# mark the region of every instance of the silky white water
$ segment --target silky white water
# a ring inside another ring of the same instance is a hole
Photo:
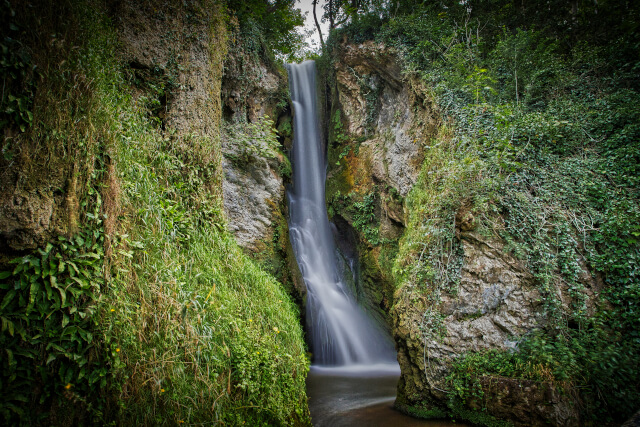
[[[306,61],[300,64],[288,64],[289,83],[294,112],[293,144],[291,157],[293,172],[293,185],[288,193],[290,218],[289,222],[290,238],[298,264],[307,288],[306,316],[307,327],[314,365],[341,367],[348,369],[361,370],[369,366],[373,372],[381,365],[394,365],[398,371],[395,351],[389,335],[369,317],[357,303],[350,289],[341,276],[337,267],[337,253],[326,211],[325,196],[326,162],[320,136],[316,100],[316,71],[314,61]]]

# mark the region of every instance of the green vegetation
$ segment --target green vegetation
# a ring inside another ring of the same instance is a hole
[[[0,409],[4,420],[21,419],[35,424],[48,415],[39,411],[30,414],[26,403],[33,402],[40,408],[55,406],[58,411],[69,411],[74,404],[82,406],[83,410],[95,418],[99,417],[102,405],[94,402],[98,391],[106,385],[110,367],[121,367],[116,354],[112,356],[109,351],[102,351],[96,332],[97,321],[99,317],[97,300],[104,283],[102,275],[104,233],[99,216],[100,204],[94,203],[94,214],[88,214],[87,229],[77,233],[71,240],[59,235],[58,241],[32,254],[13,260],[14,270],[0,273],[3,282],[0,286],[4,295],[0,309],[2,325],[3,371],[0,384],[3,404]],[[70,421],[58,414],[57,422]],[[99,203],[99,194],[93,193],[92,198]]]
[[[280,284],[240,250],[226,228],[221,199],[220,141],[217,132],[179,132],[160,120],[154,106],[158,97],[176,89],[168,77],[135,74],[118,58],[119,45],[107,12],[93,1],[73,0],[33,8],[18,2],[3,10],[3,23],[15,33],[2,43],[2,76],[13,96],[2,99],[3,153],[2,168],[15,167],[42,192],[60,174],[66,218],[59,235],[32,253],[16,255],[0,272],[1,345],[0,416],[5,424],[51,425],[220,423],[230,425],[309,425],[305,386],[308,365],[297,308]],[[212,74],[219,84],[227,32],[223,10],[215,1],[191,5],[188,11],[205,29],[211,45]],[[220,122],[220,103],[209,103],[214,126]],[[22,116],[14,107],[14,100],[24,98],[23,110],[31,113]],[[265,156],[267,148],[261,146],[248,154]],[[10,42],[23,50],[3,49]]]
[[[227,123],[224,130],[227,134],[227,137],[232,143],[233,152],[225,154],[231,161],[241,164],[245,164],[250,162],[255,159],[273,159],[279,154],[279,146],[273,121],[267,116],[259,118],[256,122],[250,123]]]
[[[227,44],[240,49],[237,82],[255,81],[258,59],[277,69],[275,57],[299,57],[301,16],[291,1],[174,2],[190,32],[163,38],[171,47],[166,63],[149,69],[124,63],[107,4],[91,0],[18,2],[4,0],[0,18],[4,31],[0,45],[2,173],[20,182],[25,194],[38,194],[53,204],[51,233],[34,250],[3,254],[0,276],[0,415],[6,425],[149,424],[309,425],[305,388],[307,362],[297,306],[282,286],[289,274],[282,254],[288,251],[286,221],[281,217],[262,260],[252,260],[239,249],[226,229],[221,200],[220,87]],[[441,116],[436,137],[423,143],[424,160],[418,180],[405,200],[372,180],[370,164],[358,164],[359,142],[348,135],[339,109],[328,112],[329,159],[335,175],[328,192],[330,215],[341,215],[359,232],[363,279],[377,307],[390,307],[393,291],[413,283],[426,305],[421,333],[430,339],[443,339],[442,295],[458,293],[463,256],[461,236],[468,230],[505,243],[505,250],[526,265],[541,296],[545,326],[518,338],[517,350],[463,354],[452,365],[442,384],[449,399],[439,408],[426,403],[404,408],[409,414],[428,417],[450,415],[483,425],[504,425],[478,408],[490,378],[546,384],[572,398],[587,425],[621,422],[636,410],[640,402],[640,183],[639,5],[604,0],[585,3],[535,0],[526,5],[488,0],[432,4],[398,1],[327,2],[323,12],[332,29],[329,52],[345,37],[359,43],[372,38],[396,49],[403,61],[404,72],[427,86]],[[209,130],[171,125],[166,108],[182,88],[181,73],[191,64],[178,50],[205,40],[213,85],[202,111],[212,122]],[[237,163],[281,156],[273,123],[266,119],[223,126],[237,145],[228,158]],[[400,241],[381,237],[380,210],[405,204],[408,224]],[[361,80],[367,130],[373,131],[382,91],[375,81]],[[290,138],[290,121],[280,123],[281,137]],[[289,177],[292,169],[286,158],[280,164],[282,176]],[[336,99],[336,93],[320,93],[324,104]],[[319,60],[319,68],[333,68],[327,55]],[[153,9],[154,16],[165,19],[165,11]],[[335,76],[325,75],[333,91]],[[472,218],[464,231],[459,221]],[[280,109],[287,109],[283,91]]]
[[[583,6],[575,13],[560,4],[514,12],[511,3],[496,11],[491,2],[474,2],[468,7],[447,1],[448,10],[435,6],[404,8],[400,1],[398,8],[372,12],[333,34],[328,44],[336,48],[343,35],[358,43],[369,37],[396,48],[402,57],[406,74],[420,77],[430,87],[443,119],[436,139],[424,142],[425,158],[418,181],[406,200],[408,223],[394,266],[396,286],[417,283],[435,313],[442,293],[456,294],[463,258],[458,220],[471,214],[475,232],[507,243],[505,250],[524,262],[532,273],[543,300],[546,327],[520,338],[517,353],[486,353],[464,356],[451,369],[447,387],[457,398],[448,405],[453,414],[478,391],[483,375],[542,381],[541,377],[575,397],[586,422],[598,423],[624,420],[636,410],[640,402],[638,367],[640,363],[640,341],[638,317],[640,310],[640,232],[638,228],[640,217],[638,126],[640,115],[637,69],[640,64],[633,50],[637,43],[637,6],[627,6],[629,17],[606,30],[604,22],[613,22],[617,9],[613,3]],[[602,283],[602,288],[586,289],[585,267],[591,272],[592,283]],[[570,298],[568,305],[559,300],[559,291]],[[558,15],[547,21],[547,9]]]
[[[375,246],[381,245],[382,241],[379,235],[379,215],[375,214],[377,204],[376,201],[377,193],[374,191],[361,197],[353,191],[343,196],[339,191],[332,196],[330,201],[332,210],[336,210],[350,219],[353,227],[362,235],[368,244]]]
[[[304,41],[302,35],[296,29],[304,24],[304,19],[299,9],[295,9],[295,0],[276,0],[272,2],[265,0],[225,0],[232,15],[236,17],[239,22],[241,34],[249,41],[248,50],[268,52],[272,50],[290,59],[295,59],[295,55],[303,47]],[[262,42],[268,46],[269,50],[261,49]]]
[[[125,125],[135,144],[124,141],[120,148],[120,163],[129,167],[124,171],[123,190],[126,204],[140,207],[131,218],[131,236],[139,248],[129,261],[118,267],[114,283],[116,290],[107,303],[115,309],[110,333],[119,346],[128,366],[143,366],[134,376],[123,372],[123,387],[135,392],[133,398],[123,401],[122,418],[131,422],[159,423],[168,418],[176,422],[215,419],[233,424],[288,424],[292,419],[305,420],[306,397],[302,392],[308,364],[295,307],[279,284],[244,255],[224,228],[219,210],[214,206],[207,206],[206,175],[201,176],[197,158],[186,162],[183,153],[169,141],[152,132],[134,114]],[[161,314],[156,311],[158,305],[165,308]]]

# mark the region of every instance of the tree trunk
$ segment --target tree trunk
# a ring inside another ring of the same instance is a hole
[[[328,14],[330,23],[330,30],[334,29],[335,27],[335,15],[333,7],[333,0],[329,0]]]

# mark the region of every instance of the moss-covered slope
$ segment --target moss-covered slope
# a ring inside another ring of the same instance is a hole
[[[297,309],[279,283],[242,253],[227,230],[222,207],[222,179],[220,137],[221,104],[220,89],[228,32],[224,6],[217,2],[133,2],[66,1],[60,2],[10,2],[3,10],[2,73],[6,93],[2,100],[2,268],[0,293],[1,341],[0,413],[5,423],[68,425],[72,423],[164,424],[205,423],[289,425],[309,423],[304,385],[308,366]]]

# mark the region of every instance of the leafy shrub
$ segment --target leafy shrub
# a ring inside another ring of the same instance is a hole
[[[99,204],[96,205],[83,230],[70,238],[59,236],[56,242],[31,254],[13,260],[14,270],[0,273],[3,298],[0,307],[2,330],[0,337],[2,370],[0,381],[2,396],[0,411],[6,423],[28,422],[36,425],[52,417],[60,424],[73,422],[63,413],[50,413],[47,408],[58,408],[56,412],[72,405],[81,405],[95,420],[99,420],[104,406],[93,404],[105,386],[111,369],[119,366],[116,349],[104,349],[96,326],[100,318],[98,297],[103,286],[103,249],[104,237]],[[70,411],[76,415],[82,411]]]

